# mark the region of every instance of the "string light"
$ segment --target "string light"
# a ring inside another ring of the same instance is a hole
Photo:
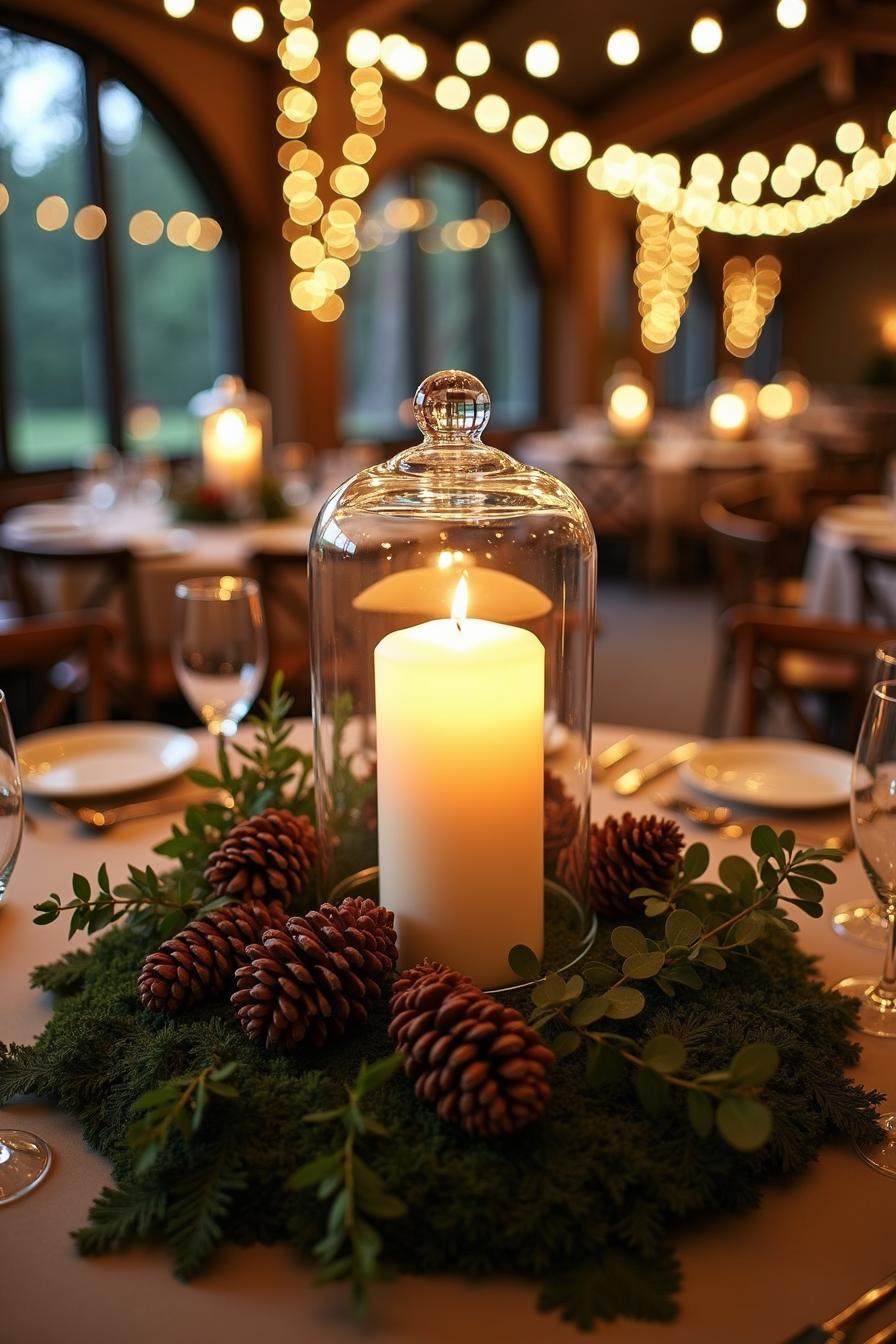
[[[718,50],[721,44],[723,35],[721,24],[715,16],[709,15],[703,15],[696,19],[691,30],[691,44],[694,50],[700,54],[710,54]]]
[[[723,270],[723,322],[726,350],[739,358],[745,358],[754,353],[766,319],[771,311],[781,286],[781,263],[773,256],[762,256],[753,266],[746,257],[738,256],[727,261]]]
[[[180,19],[186,17],[193,11],[195,0],[163,0],[163,6],[166,13],[171,17],[175,19]]]
[[[838,148],[844,153],[852,154],[858,151],[864,143],[865,137],[864,130],[858,122],[844,122],[838,129],[835,136],[835,142]]]
[[[629,28],[621,28],[612,33],[607,42],[607,56],[613,64],[624,66],[632,64],[638,57],[640,50],[639,40],[635,31]]]
[[[441,79],[436,86],[435,93],[435,98],[438,104],[448,110],[457,110],[465,106],[469,100],[471,95],[470,86],[465,79],[458,75],[448,75]]]
[[[493,134],[505,129],[510,116],[510,109],[506,100],[498,94],[487,94],[478,101],[474,109],[474,117],[481,130]]]
[[[537,78],[548,78],[554,75],[559,67],[559,52],[555,43],[547,39],[538,39],[530,44],[525,55],[525,62],[526,68],[530,75]]]
[[[379,36],[371,30],[362,28],[353,31],[348,38],[346,45],[346,59],[352,66],[361,68],[375,65],[380,56],[381,44]]]
[[[86,241],[93,241],[101,236],[107,224],[107,218],[102,208],[96,205],[87,205],[79,210],[74,217],[73,228],[76,235]]]
[[[778,0],[776,11],[777,22],[785,29],[794,29],[802,25],[807,15],[807,7],[806,0]]]
[[[516,121],[512,130],[512,141],[515,147],[522,153],[530,154],[539,151],[545,144],[549,136],[549,128],[546,122],[539,116],[532,114],[527,114]]]
[[[460,73],[469,77],[481,76],[487,72],[491,63],[490,53],[486,45],[479,40],[467,40],[460,44],[456,53],[456,66]]]
[[[142,210],[134,214],[130,220],[128,232],[131,239],[140,245],[151,245],[160,239],[164,230],[164,224],[161,218],[154,210]]]
[[[564,171],[571,171],[585,166],[591,158],[593,152],[591,142],[583,133],[576,131],[568,131],[553,141],[550,150],[550,157],[555,166]]]
[[[63,197],[56,195],[52,195],[43,199],[36,208],[35,215],[38,226],[44,231],[55,231],[65,226],[69,216],[69,208]]]
[[[9,193],[4,184],[0,183],[0,214],[4,213],[9,204]]]
[[[264,29],[264,17],[258,9],[250,5],[244,5],[235,10],[232,17],[231,25],[234,36],[243,43],[250,43],[256,41],[261,35]]]

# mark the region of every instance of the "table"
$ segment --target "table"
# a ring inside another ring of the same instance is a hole
[[[517,1344],[570,1344],[581,1337],[570,1326],[536,1312],[534,1285],[506,1279],[473,1283],[457,1279],[405,1278],[373,1290],[372,1328],[362,1336],[353,1324],[342,1288],[313,1289],[311,1270],[284,1247],[221,1250],[203,1276],[187,1287],[173,1279],[165,1252],[141,1248],[99,1259],[78,1259],[69,1238],[108,1176],[105,1162],[85,1148],[74,1122],[44,1105],[26,1103],[3,1111],[3,1120],[41,1133],[54,1149],[54,1166],[42,1188],[0,1211],[1,1339],[7,1344],[155,1344],[193,1339],[233,1344],[264,1336],[329,1344],[455,1344],[460,1337],[472,1344],[510,1337]],[[761,1208],[742,1216],[717,1219],[691,1231],[680,1243],[684,1273],[680,1319],[668,1327],[625,1321],[599,1329],[601,1344],[751,1344],[777,1344],[801,1326],[831,1314],[893,1268],[894,1254],[889,1228],[896,1186],[843,1147],[828,1149],[808,1174],[767,1192]],[[132,823],[103,837],[91,834],[31,803],[37,826],[27,832],[0,921],[0,1037],[25,1043],[41,1029],[49,1013],[49,998],[27,988],[32,965],[54,959],[67,947],[65,921],[41,929],[32,924],[31,905],[52,890],[68,891],[71,871],[93,873],[104,859],[116,881],[128,860],[143,864],[167,827],[166,819]],[[821,957],[820,971],[827,981],[877,970],[876,953],[836,937],[827,919],[804,922],[803,944]],[[896,1044],[864,1037],[865,1054],[857,1077],[896,1095]],[[835,897],[865,896],[866,887],[856,853],[846,859]],[[639,732],[645,760],[676,743],[671,733]],[[625,809],[606,788],[594,788],[594,819]],[[747,852],[746,842],[710,838],[714,861],[727,852]],[[624,734],[619,727],[596,728],[597,750]],[[310,743],[310,725],[304,721],[295,728],[298,744]],[[691,839],[710,836],[685,825]],[[212,742],[203,736],[202,751],[208,757]],[[856,1339],[872,1334],[872,1323]]]
[[[60,540],[60,546],[82,549],[128,547],[134,556],[138,594],[145,646],[152,652],[167,652],[171,642],[174,586],[179,579],[225,574],[246,575],[253,553],[261,551],[307,555],[314,515],[308,510],[284,521],[171,526],[167,510],[163,507],[122,505],[100,513],[81,508],[85,523]],[[49,610],[65,611],[77,608],[82,600],[85,580],[82,574],[76,587],[61,565],[54,568],[51,583],[45,584],[42,597]],[[26,526],[28,509],[10,511],[0,529],[3,543],[11,547],[28,536]],[[286,643],[296,630],[277,630],[274,635]]]
[[[809,615],[856,623],[861,620],[861,589],[859,567],[851,553],[854,547],[864,546],[876,550],[896,551],[896,509],[885,496],[858,496],[850,504],[834,506],[821,513],[813,526],[805,564],[806,594],[804,607]],[[871,582],[884,584],[892,593],[888,601],[896,606],[896,590],[892,570],[871,574]]]

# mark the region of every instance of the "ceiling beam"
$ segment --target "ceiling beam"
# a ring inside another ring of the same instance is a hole
[[[315,26],[320,33],[341,27],[350,28],[367,27],[379,32],[419,7],[421,0],[326,0],[325,4],[318,5],[314,12]]]
[[[638,150],[656,148],[749,102],[770,93],[818,66],[825,44],[822,35],[808,30],[805,34],[777,33],[708,62],[704,67],[653,84],[644,94],[630,96],[621,91],[616,105],[593,118],[588,129],[597,150],[620,140]]]

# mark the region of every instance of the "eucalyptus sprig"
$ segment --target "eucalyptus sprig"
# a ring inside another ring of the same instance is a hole
[[[201,1126],[210,1097],[233,1099],[239,1096],[237,1087],[227,1081],[237,1068],[236,1060],[223,1063],[215,1061],[192,1075],[172,1079],[144,1093],[133,1103],[131,1110],[135,1117],[126,1134],[127,1143],[136,1155],[135,1174],[140,1175],[149,1170],[173,1133],[177,1132],[185,1139],[189,1139]]]
[[[617,925],[609,938],[620,963],[590,962],[568,980],[553,971],[545,976],[533,950],[519,944],[510,951],[510,966],[521,979],[533,980],[531,1024],[539,1031],[550,1025],[561,1028],[550,1040],[558,1059],[570,1056],[584,1045],[587,1051],[586,1070],[592,1084],[612,1076],[626,1063],[636,1068],[636,1089],[647,1113],[658,1114],[667,1104],[672,1087],[688,1092],[688,1115],[695,1132],[705,1137],[715,1125],[729,1144],[744,1151],[763,1145],[771,1130],[771,1114],[755,1093],[772,1075],[778,1063],[777,1050],[767,1043],[753,1042],[737,1052],[726,1069],[698,1075],[685,1074],[686,1052],[678,1038],[660,1034],[640,1044],[628,1035],[596,1028],[601,1019],[622,1020],[636,1018],[646,1007],[645,993],[632,982],[652,982],[671,998],[681,986],[699,991],[703,983],[698,969],[720,971],[773,927],[795,930],[798,926],[781,911],[779,903],[792,904],[814,917],[820,916],[824,887],[837,879],[830,865],[842,861],[842,851],[830,849],[797,849],[794,832],[757,826],[750,839],[756,863],[728,855],[719,866],[719,883],[696,883],[708,866],[708,850],[701,844],[685,852],[669,893],[640,888],[632,898],[645,899],[645,914],[666,915],[661,935],[650,936],[634,926]],[[677,904],[687,892],[696,909]]]
[[[139,931],[156,934],[163,940],[176,934],[189,922],[233,901],[231,896],[213,896],[190,870],[174,870],[161,875],[151,867],[141,869],[129,864],[129,881],[112,887],[105,862],[99,869],[95,892],[85,875],[75,873],[72,879],[72,898],[65,902],[56,892],[34,906],[37,913],[33,922],[40,925],[53,923],[64,913],[70,912],[69,938],[82,929],[93,934],[126,916]]]
[[[357,1142],[369,1135],[388,1137],[388,1131],[361,1105],[371,1093],[385,1084],[402,1065],[402,1057],[396,1053],[369,1065],[363,1061],[353,1084],[346,1087],[348,1100],[343,1107],[305,1115],[307,1124],[340,1124],[346,1137],[333,1151],[306,1163],[290,1176],[286,1186],[294,1192],[315,1186],[319,1200],[330,1200],[326,1232],[312,1250],[323,1266],[315,1282],[319,1284],[341,1281],[350,1282],[354,1312],[360,1319],[366,1312],[369,1284],[387,1277],[380,1264],[382,1240],[372,1220],[389,1220],[403,1217],[407,1206],[387,1190],[381,1177],[358,1155]]]

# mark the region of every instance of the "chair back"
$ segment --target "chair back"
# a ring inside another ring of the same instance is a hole
[[[0,623],[0,672],[22,673],[25,679],[21,699],[35,702],[34,675],[42,670],[53,671],[49,693],[38,701],[30,727],[34,729],[50,727],[59,721],[73,695],[82,698],[82,716],[87,722],[107,719],[109,712],[108,655],[111,644],[120,632],[119,622],[106,611],[88,611],[83,613],[50,617],[40,616],[16,619]]]
[[[860,607],[862,620],[867,623],[882,622],[891,627],[896,626],[896,551],[880,551],[869,548],[853,548],[852,554],[858,566],[860,587]]]

